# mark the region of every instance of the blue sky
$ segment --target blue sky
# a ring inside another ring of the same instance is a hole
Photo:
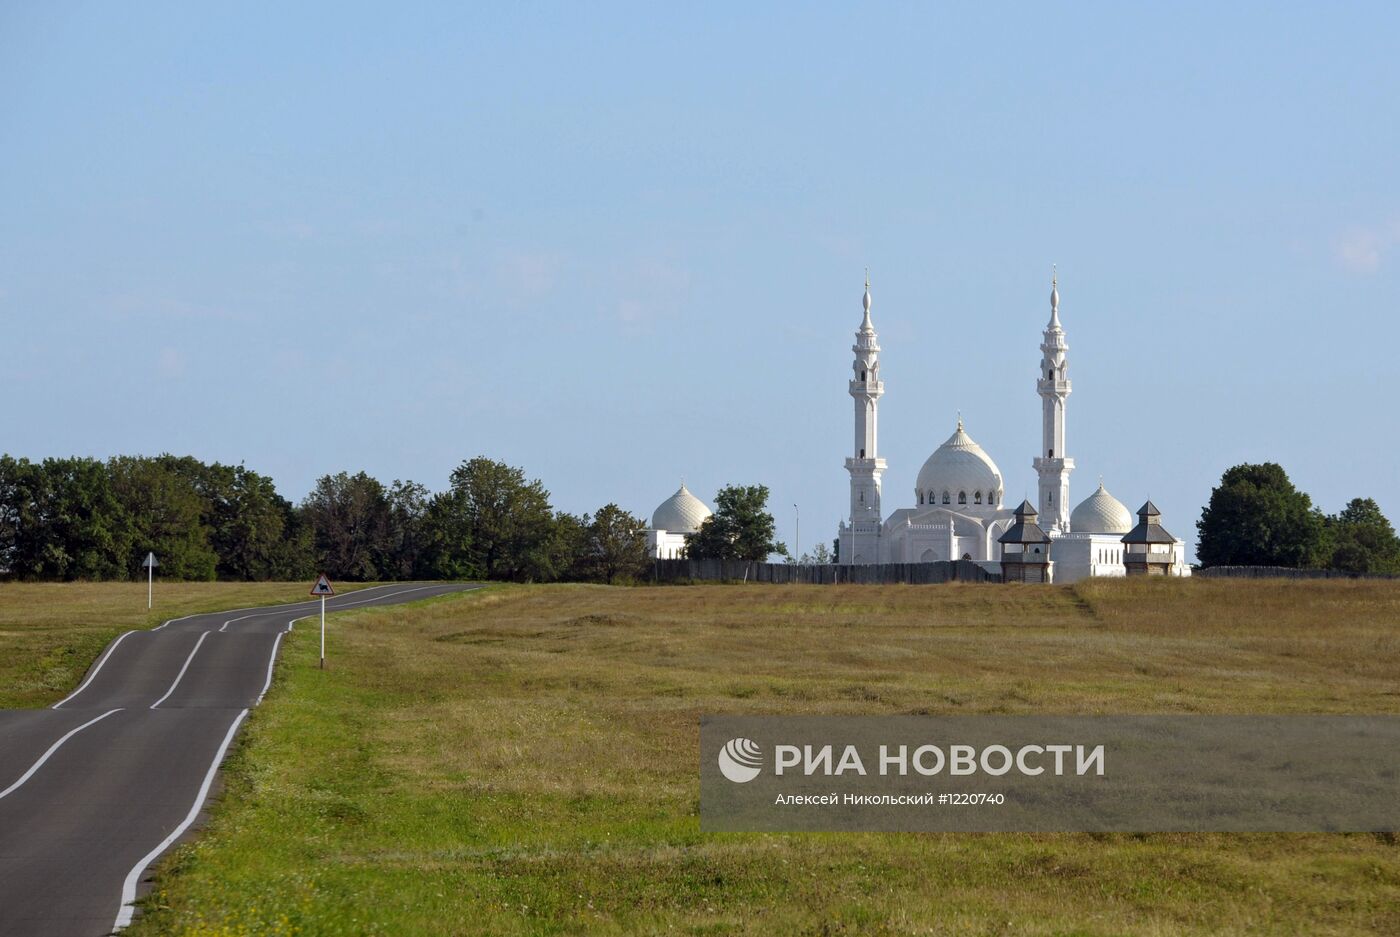
[[[1032,492],[1040,413],[1034,386],[1052,262],[1058,264],[1073,383],[1068,437],[1076,502],[1099,477],[1133,509],[1150,495],[1171,531],[1194,543],[1194,521],[1223,469],[1240,461],[1278,460],[1327,512],[1362,494],[1400,516],[1400,447],[1393,428],[1400,308],[1400,12],[1392,5],[803,5],[136,4],[10,4],[0,7],[0,309],[6,325],[0,448],[21,456],[176,452],[258,468],[298,501],[320,474],[345,468],[440,487],[460,460],[485,453],[542,478],[560,508],[585,512],[612,500],[645,515],[684,478],[707,501],[726,482],[767,483],[785,541],[800,504],[804,550],[845,514],[852,406],[845,388],[865,266],[870,266],[887,392],[880,413],[887,510],[910,504],[916,471],[963,413],[969,431],[1000,463],[1010,502]]]

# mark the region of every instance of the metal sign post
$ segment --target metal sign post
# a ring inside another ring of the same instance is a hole
[[[321,573],[310,591],[310,595],[320,597],[320,621],[321,625],[320,636],[320,668],[324,670],[325,660],[325,624],[326,598],[335,594],[332,586],[326,574]]]
[[[149,552],[142,565],[148,570],[148,610],[152,609],[153,591],[153,570],[159,564],[153,552]]]

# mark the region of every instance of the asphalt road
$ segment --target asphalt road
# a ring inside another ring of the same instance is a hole
[[[297,604],[198,615],[171,621],[151,631],[127,632],[107,647],[75,692],[48,710],[0,710],[0,935],[98,937],[127,925],[151,864],[195,827],[223,757],[251,708],[260,702],[269,685],[277,648],[294,620],[319,614],[319,599]],[[402,603],[477,587],[453,584],[398,584],[336,595],[327,601],[327,611]],[[315,617],[296,626],[320,628]],[[334,662],[333,629],[328,661]]]

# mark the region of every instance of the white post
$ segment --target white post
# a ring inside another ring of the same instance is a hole
[[[148,564],[148,611],[152,609],[153,586],[153,566]]]
[[[323,594],[321,597],[321,637],[320,668],[324,670],[325,654],[325,603],[326,599]]]

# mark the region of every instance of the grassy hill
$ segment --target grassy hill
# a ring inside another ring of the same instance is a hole
[[[331,668],[318,672],[312,631],[291,634],[271,694],[250,721],[227,766],[225,795],[202,838],[163,863],[156,891],[131,934],[1011,934],[1066,935],[1371,934],[1400,932],[1400,849],[1393,836],[1320,834],[1260,835],[701,834],[698,829],[697,720],[704,713],[1400,713],[1400,582],[1136,581],[1045,588],[956,584],[932,587],[502,587],[409,607],[334,615]]]

